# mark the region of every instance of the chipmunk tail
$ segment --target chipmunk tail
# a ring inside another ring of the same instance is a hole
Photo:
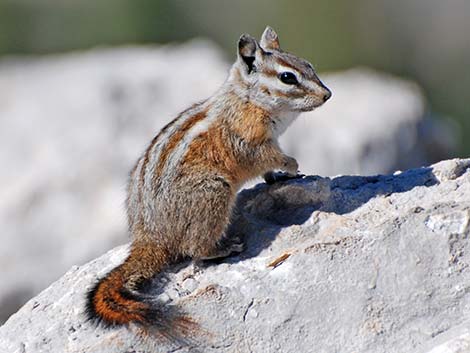
[[[112,327],[124,325],[135,324],[145,331],[155,333],[155,335],[179,341],[197,329],[197,324],[188,317],[183,314],[174,306],[166,306],[147,295],[142,294],[139,290],[149,284],[153,277],[164,269],[168,262],[165,254],[147,245],[143,246],[133,246],[130,254],[123,264],[119,265],[93,285],[87,294],[85,311],[88,319],[106,327]]]

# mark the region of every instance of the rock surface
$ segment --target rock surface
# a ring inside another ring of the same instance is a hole
[[[240,193],[232,230],[246,235],[247,250],[239,256],[227,259],[221,263],[203,266],[190,263],[181,264],[165,275],[155,279],[153,294],[170,305],[177,304],[205,329],[195,340],[201,352],[286,352],[455,353],[470,352],[470,245],[470,159],[444,161],[431,166],[387,175],[325,178],[312,176],[270,186],[262,184]],[[123,260],[128,246],[122,246],[85,265],[73,267],[67,274],[29,302],[0,328],[0,352],[98,352],[185,352],[190,350],[151,339],[137,340],[135,327],[106,330],[86,322],[83,313],[85,291],[93,282]],[[166,284],[162,293],[161,284],[164,278]]]
[[[194,102],[209,96],[224,81],[228,65],[217,48],[207,42],[195,41],[181,46],[135,47],[116,49],[98,49],[87,52],[28,59],[3,60],[0,64],[0,138],[4,147],[0,151],[0,170],[0,209],[0,278],[0,323],[26,301],[56,279],[74,264],[82,263],[127,240],[123,208],[125,184],[129,170],[156,132],[179,112]],[[445,134],[435,138],[435,124],[424,118],[425,101],[420,91],[414,84],[372,71],[358,69],[330,75],[320,75],[333,91],[333,97],[325,107],[302,116],[293,125],[281,142],[289,153],[298,158],[303,174],[333,175],[352,173],[375,173],[425,165],[426,161],[447,154]],[[434,150],[432,157],[424,152]]]

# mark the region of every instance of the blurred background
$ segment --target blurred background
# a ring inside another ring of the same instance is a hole
[[[380,0],[317,0],[277,1],[261,0],[254,2],[246,0],[234,1],[201,0],[190,2],[179,0],[170,1],[152,0],[88,0],[72,1],[50,0],[0,0],[0,55],[17,54],[43,54],[85,49],[101,45],[119,45],[131,43],[155,43],[180,42],[196,37],[210,38],[222,48],[231,60],[234,53],[234,40],[243,32],[259,35],[268,23],[281,34],[285,48],[311,60],[319,71],[331,71],[362,65],[373,67],[416,80],[423,88],[434,112],[451,117],[459,122],[460,138],[458,153],[469,155],[470,139],[464,137],[470,133],[470,109],[468,88],[470,83],[470,42],[467,37],[470,32],[470,2],[466,0],[398,0],[394,1]]]
[[[328,104],[295,123],[282,142],[287,151],[298,158],[303,172],[330,176],[350,173],[373,174],[420,166],[445,158],[464,157],[470,155],[470,39],[470,1],[464,0],[316,0],[279,1],[161,0],[0,0],[0,137],[2,141],[0,181],[0,278],[0,324],[26,301],[75,264],[81,264],[128,240],[123,210],[124,190],[128,171],[157,130],[188,104],[208,96],[223,82],[229,65],[234,59],[237,38],[244,32],[259,37],[268,23],[278,32],[283,48],[311,61],[324,81],[333,90],[333,97]]]

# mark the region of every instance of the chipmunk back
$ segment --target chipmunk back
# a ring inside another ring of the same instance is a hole
[[[209,259],[227,256],[244,248],[241,239],[224,236],[229,223],[237,191],[249,179],[264,174],[266,179],[274,181],[272,171],[280,168],[294,178],[297,174],[298,165],[295,159],[284,154],[278,145],[277,138],[301,112],[313,110],[330,98],[331,93],[319,79],[310,63],[280,49],[277,34],[267,26],[259,43],[249,35],[242,35],[239,40],[237,58],[226,81],[212,97],[189,108],[168,124],[157,134],[132,170],[128,187],[127,208],[129,229],[132,236],[130,253],[126,260],[94,285],[88,294],[87,309],[88,316],[109,325],[137,324],[143,326],[153,326],[166,331],[177,330],[185,322],[182,318],[169,315],[163,306],[157,305],[141,294],[141,290],[156,274],[184,258]]]

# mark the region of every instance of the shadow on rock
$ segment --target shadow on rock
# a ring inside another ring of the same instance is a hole
[[[419,168],[409,170],[405,172],[388,175],[362,176],[341,176],[330,179],[317,176],[309,176],[302,179],[296,179],[271,185],[259,184],[253,188],[245,190],[239,193],[232,223],[229,228],[228,234],[245,238],[246,250],[239,256],[231,257],[225,261],[230,262],[237,262],[244,259],[254,257],[269,246],[283,227],[302,224],[309,219],[314,211],[320,211],[334,213],[341,215],[351,212],[365,204],[372,198],[405,192],[417,187],[428,187],[439,183],[431,168]]]

